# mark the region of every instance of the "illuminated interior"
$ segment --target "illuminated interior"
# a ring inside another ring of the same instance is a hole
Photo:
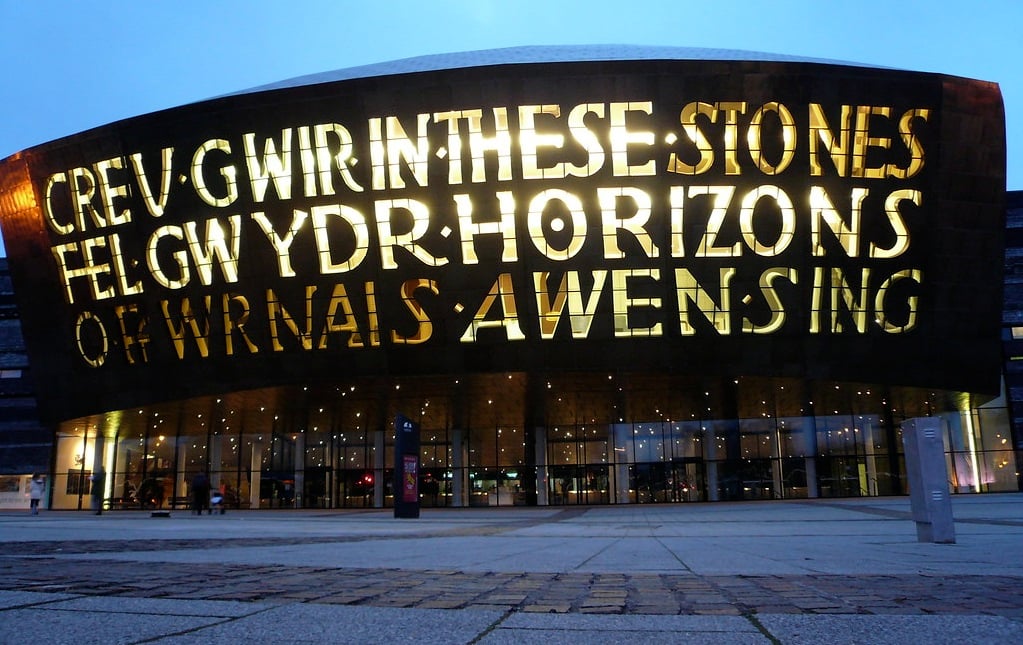
[[[957,492],[1016,491],[1015,459],[1005,436],[1005,409],[994,404],[960,411],[968,397],[909,389],[884,390],[856,384],[810,384],[794,379],[749,378],[711,381],[651,374],[559,374],[537,379],[520,372],[464,378],[361,379],[333,387],[276,389],[244,392],[99,415],[62,424],[58,439],[54,507],[88,508],[92,473],[101,459],[107,508],[186,507],[193,474],[204,470],[235,508],[337,508],[390,506],[395,413],[403,413],[421,424],[421,503],[425,506],[471,506],[609,504],[876,496],[906,493],[899,424],[904,418],[935,415],[943,418],[949,471]]]

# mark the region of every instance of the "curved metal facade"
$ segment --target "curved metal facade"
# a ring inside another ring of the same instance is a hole
[[[939,75],[810,62],[666,59],[592,60],[484,65],[346,78],[234,95],[122,121],[19,153],[0,164],[0,216],[42,408],[53,423],[109,411],[261,388],[328,385],[360,379],[525,374],[541,381],[550,374],[651,374],[688,381],[775,378],[997,394],[1001,356],[999,338],[1005,169],[1004,122],[1000,94],[995,84]]]

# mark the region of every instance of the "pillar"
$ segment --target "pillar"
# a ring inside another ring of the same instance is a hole
[[[210,482],[212,490],[219,490],[221,485],[222,443],[222,438],[218,435],[210,435],[208,449],[210,469]]]
[[[294,508],[304,508],[304,478],[306,435],[301,432],[296,435],[294,450]]]
[[[385,474],[385,435],[383,430],[376,430],[374,433],[374,487],[373,500],[374,508],[384,508],[384,494],[386,485]]]
[[[188,469],[187,452],[188,450],[187,443],[178,439],[175,452],[176,458],[176,468],[174,494],[180,496],[191,496],[191,480],[186,480],[186,472]],[[204,466],[202,463],[197,465],[197,469],[202,470]],[[171,491],[167,491],[168,496],[172,495]]]
[[[93,511],[101,512],[103,500],[108,498],[109,483],[107,482],[105,462],[105,447],[106,443],[105,438],[97,427],[93,448],[93,465],[92,484],[96,489],[91,491],[91,496],[90,505]]]
[[[467,478],[464,429],[452,429],[451,457],[452,477],[451,481],[452,489],[451,507],[463,507],[467,505],[466,496],[467,487],[466,482]]]
[[[249,507],[257,510],[260,506],[261,471],[263,446],[261,442],[253,441],[252,445],[250,465],[250,476]]]
[[[611,503],[628,504],[632,502],[629,487],[630,481],[629,468],[630,456],[632,452],[631,424],[624,424],[620,425],[612,424],[609,428],[609,441],[611,448],[615,484],[612,490],[614,497]]]
[[[541,427],[534,428],[534,448],[536,472],[536,480],[537,502],[538,506],[549,506],[549,479],[547,465],[547,436],[546,427]]]
[[[782,452],[781,431],[775,418],[775,423],[772,435],[772,478],[773,498],[782,500],[785,496],[784,491],[784,461]]]
[[[876,457],[874,451],[874,428],[871,421],[867,420],[862,428],[862,440],[865,457],[867,480],[867,494],[870,496],[878,496],[877,483],[877,474]]]
[[[719,489],[718,456],[716,439],[712,424],[707,426],[709,429],[705,431],[703,441],[703,455],[706,468],[706,498],[708,501],[715,502],[720,500]]]

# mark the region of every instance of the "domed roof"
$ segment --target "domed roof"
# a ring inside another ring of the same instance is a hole
[[[740,50],[665,46],[618,45],[603,45],[524,46],[486,50],[426,55],[300,76],[245,90],[234,94],[281,89],[361,78],[484,66],[547,63],[607,61],[674,60],[797,62],[867,67],[860,63]]]

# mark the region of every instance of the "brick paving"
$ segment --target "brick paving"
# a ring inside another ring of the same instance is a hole
[[[223,549],[223,542],[212,540],[137,540],[90,542],[33,542],[17,544],[18,553],[0,556],[0,590],[63,592],[97,596],[307,603],[443,609],[493,609],[514,612],[624,614],[750,615],[755,614],[987,614],[1023,619],[1023,577],[966,575],[781,575],[754,576],[662,575],[643,573],[485,573],[442,570],[404,570],[381,568],[331,568],[272,565],[148,563],[53,557],[58,554],[127,550]],[[302,544],[341,544],[349,540],[335,538],[257,538],[232,541],[239,546],[286,546]]]

